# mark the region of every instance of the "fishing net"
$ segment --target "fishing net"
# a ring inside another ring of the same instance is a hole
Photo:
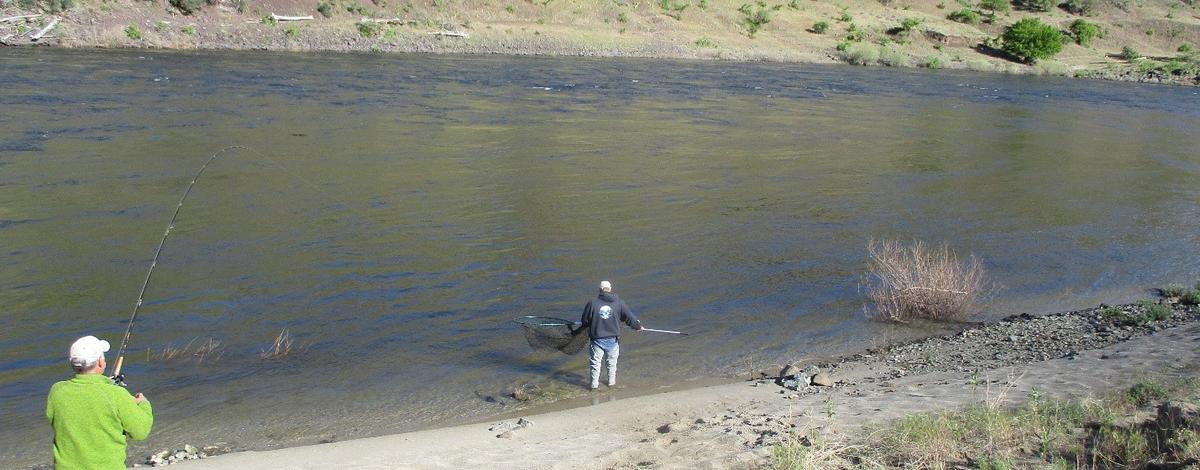
[[[536,350],[556,350],[569,355],[575,354],[583,350],[589,343],[589,339],[583,328],[575,329],[575,325],[572,321],[559,318],[540,316],[523,316],[512,321],[521,325],[526,339],[529,345]]]

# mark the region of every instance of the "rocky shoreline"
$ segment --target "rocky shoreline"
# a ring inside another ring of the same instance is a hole
[[[778,376],[757,378],[758,383],[772,382],[796,392],[818,393],[820,389],[806,385],[817,372],[833,378],[831,387],[852,387],[867,384],[882,383],[902,377],[935,372],[975,373],[979,371],[1062,358],[1072,358],[1084,351],[1100,349],[1125,341],[1200,320],[1200,306],[1182,304],[1165,299],[1155,303],[1144,302],[1112,306],[1106,305],[1085,309],[1037,316],[1026,313],[1010,316],[996,322],[967,328],[955,333],[875,348],[831,362],[805,366],[798,364],[785,366]],[[1149,318],[1146,313],[1152,304],[1169,308],[1169,316],[1162,319]],[[863,368],[874,373],[862,373]]]
[[[1103,349],[1131,340],[1200,321],[1200,306],[1179,304],[1175,299],[1163,299],[1157,302],[1143,302],[1113,306],[1108,305],[1044,315],[1016,314],[994,323],[976,324],[955,333],[936,336],[869,349],[864,352],[825,362],[787,364],[776,375],[763,371],[749,383],[755,387],[778,387],[777,395],[785,401],[798,402],[823,396],[828,400],[834,395],[862,397],[895,392],[895,381],[905,378],[954,375],[975,386],[1006,383],[1015,379],[989,376],[985,372],[1059,359],[1072,360],[1083,352]],[[764,450],[786,439],[786,430],[797,426],[773,412],[756,413],[726,413],[698,419],[691,423],[675,423],[675,431],[686,428],[691,432],[705,428],[737,438],[747,450]],[[1152,304],[1169,308],[1169,317],[1156,320],[1147,314]],[[1100,354],[1102,360],[1121,360],[1121,353]],[[671,426],[662,429],[671,432]]]

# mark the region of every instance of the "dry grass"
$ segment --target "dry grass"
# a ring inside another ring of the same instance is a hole
[[[291,355],[306,352],[310,345],[304,345],[297,343],[287,328],[284,328],[276,337],[270,346],[260,351],[260,358],[266,360],[280,360],[288,358]]]
[[[156,353],[151,349],[146,350],[146,361],[170,362],[190,360],[200,363],[219,360],[223,356],[225,351],[220,342],[210,337],[207,341],[197,344],[198,338],[194,338],[184,345],[178,347],[168,344]]]
[[[871,261],[871,270],[864,279],[863,288],[869,304],[866,308],[868,315],[890,321],[905,322],[917,319],[946,320],[964,320],[974,313],[978,301],[989,293],[990,289],[981,262],[972,255],[964,262],[946,245],[931,248],[919,240],[907,245],[887,240],[871,240],[868,245]]]
[[[773,448],[770,463],[766,468],[772,470],[807,470],[881,468],[884,466],[864,457],[863,446],[850,444],[826,438],[814,430],[810,429],[806,431],[789,433],[787,439]]]

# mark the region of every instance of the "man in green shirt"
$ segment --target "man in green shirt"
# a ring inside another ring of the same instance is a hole
[[[125,469],[126,449],[126,436],[136,440],[143,440],[149,435],[153,422],[152,404],[140,393],[131,396],[125,388],[115,385],[104,374],[106,365],[104,355],[110,348],[110,344],[93,336],[86,336],[75,341],[70,348],[70,363],[76,374],[72,379],[58,382],[51,387],[47,401],[46,415],[54,432],[53,452],[56,470],[90,470]]]

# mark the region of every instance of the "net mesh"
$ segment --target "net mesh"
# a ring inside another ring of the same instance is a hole
[[[575,354],[583,350],[589,342],[587,336],[582,328],[576,329],[572,321],[559,318],[540,316],[523,316],[512,321],[522,326],[524,335],[529,345],[536,350],[556,350],[569,355]]]

